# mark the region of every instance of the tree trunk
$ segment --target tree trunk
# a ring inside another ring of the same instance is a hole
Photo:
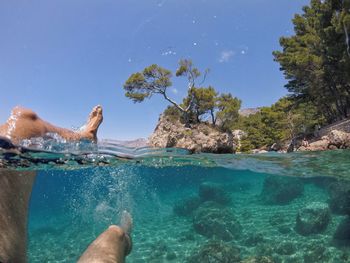
[[[214,111],[212,110],[210,110],[212,121],[212,123],[215,127],[216,125],[216,119],[214,115]]]

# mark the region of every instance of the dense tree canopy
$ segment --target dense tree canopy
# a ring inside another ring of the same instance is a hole
[[[244,131],[246,135],[242,142],[242,151],[247,151],[263,147],[268,147],[275,143],[280,143],[287,142],[298,136],[303,136],[310,133],[313,133],[315,126],[324,124],[324,119],[318,114],[314,105],[310,103],[295,103],[294,99],[288,97],[284,97],[270,107],[262,107],[258,113],[247,116],[240,116],[238,121],[231,127],[234,129],[240,129]]]
[[[283,50],[274,52],[275,60],[279,62],[289,83],[286,86],[289,92],[300,101],[309,102],[313,103],[320,114],[326,117],[327,121],[329,122],[348,117],[350,113],[350,60],[349,43],[350,21],[350,0],[311,0],[310,6],[304,6],[302,15],[296,14],[293,20],[295,35],[288,37],[283,37],[279,40]]]

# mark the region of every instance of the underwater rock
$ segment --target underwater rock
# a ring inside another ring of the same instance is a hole
[[[216,237],[225,241],[229,241],[233,239],[237,239],[240,235],[242,231],[242,228],[240,223],[229,209],[219,206],[213,202],[205,202],[194,212],[193,223],[194,228],[196,232],[200,234],[209,238]]]
[[[275,251],[277,254],[284,255],[291,255],[296,252],[296,247],[294,243],[292,242],[286,241],[282,241],[284,242],[279,243],[276,248]]]
[[[201,200],[201,201],[205,202],[206,201],[214,201],[220,204],[225,205],[229,204],[231,200],[228,194],[224,189],[223,187],[218,184],[210,182],[203,182],[199,187],[199,196]]]
[[[189,258],[188,263],[231,263],[240,262],[240,250],[236,247],[225,243],[221,241],[212,241],[204,245]]]
[[[328,191],[330,196],[329,203],[331,211],[336,214],[346,214],[350,215],[350,183],[347,181],[341,181],[333,183],[329,186]]]
[[[304,262],[306,263],[323,262],[327,262],[330,260],[329,259],[326,253],[326,247],[322,244],[319,243],[321,242],[310,242],[306,244],[304,256]]]
[[[336,230],[333,237],[336,242],[337,243],[345,245],[350,245],[350,217],[348,217],[341,221]]]
[[[267,204],[273,204],[282,205],[287,204],[296,198],[302,195],[304,190],[304,186],[300,179],[296,178],[268,175],[265,179],[263,184],[263,188],[260,196],[263,202]]]
[[[331,219],[330,211],[328,206],[326,203],[314,202],[308,205],[304,208],[299,211],[296,218],[296,230],[299,234],[303,235],[307,235],[319,233],[324,231],[327,227]]]
[[[193,196],[181,200],[174,205],[173,210],[176,215],[181,216],[190,216],[193,212],[193,211],[197,209],[201,203],[201,201],[199,197]]]

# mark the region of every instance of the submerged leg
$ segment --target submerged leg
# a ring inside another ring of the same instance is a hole
[[[105,231],[96,238],[89,246],[83,254],[77,263],[86,263],[90,262],[101,263],[125,263],[125,257],[130,253],[132,248],[132,244],[130,236],[132,225],[132,219],[129,213],[123,212],[121,221],[120,226],[112,225]]]
[[[36,172],[29,172],[11,171],[3,169],[5,170],[0,170],[0,262],[26,262],[26,242],[27,220],[29,201]]]

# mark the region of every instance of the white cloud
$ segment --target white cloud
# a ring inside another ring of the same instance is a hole
[[[172,88],[171,91],[175,94],[179,93],[177,92],[179,91],[175,88]]]
[[[224,63],[230,61],[231,59],[235,54],[236,53],[232,50],[225,50],[221,52],[219,60],[220,63]]]

